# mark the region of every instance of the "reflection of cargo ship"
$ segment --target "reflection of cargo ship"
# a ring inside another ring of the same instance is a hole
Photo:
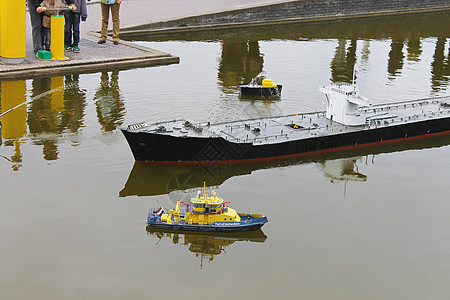
[[[345,151],[323,153],[315,155],[279,160],[244,164],[229,164],[225,165],[215,164],[204,164],[188,166],[182,165],[158,165],[135,162],[123,189],[119,193],[119,197],[136,196],[151,196],[165,194],[175,191],[194,189],[202,186],[205,180],[209,185],[216,186],[220,185],[228,179],[237,176],[250,174],[256,170],[284,167],[312,163],[325,164],[330,160],[334,161],[339,160],[354,160],[358,157],[415,150],[438,148],[450,145],[450,135],[444,135],[426,139],[410,140],[401,143],[385,144],[380,144],[373,147],[353,149]]]
[[[135,124],[122,129],[136,160],[157,163],[185,164],[262,161],[356,148],[366,147],[386,143],[391,143],[420,138],[448,134],[450,133],[450,97],[432,98],[375,105],[357,93],[354,86],[346,83],[337,83],[330,86],[321,86],[320,90],[325,93],[328,102],[326,111],[322,112],[298,114],[279,117],[265,118],[214,124],[193,124],[184,120],[177,120],[149,125],[145,123]]]

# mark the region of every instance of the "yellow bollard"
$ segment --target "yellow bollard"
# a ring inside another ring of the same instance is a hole
[[[64,55],[64,15],[57,16],[53,15],[51,17],[51,46],[52,60],[62,60],[67,59]]]
[[[0,55],[4,63],[11,64],[17,64],[23,62],[26,56],[26,0],[0,0]]]

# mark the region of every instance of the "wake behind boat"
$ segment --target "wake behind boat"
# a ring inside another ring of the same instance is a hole
[[[176,120],[148,125],[146,122],[131,125],[121,129],[129,144],[136,161],[143,161],[151,163],[172,164],[233,163],[262,161],[364,147],[387,143],[401,142],[407,140],[450,134],[450,97],[438,97],[382,104],[375,105],[357,92],[355,86],[347,83],[336,83],[329,86],[321,86],[319,90],[325,94],[327,101],[326,111],[310,113],[301,113],[278,117],[254,119],[213,124],[208,123],[194,124],[185,120]]]

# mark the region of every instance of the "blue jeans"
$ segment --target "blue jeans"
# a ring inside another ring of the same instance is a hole
[[[80,13],[72,12],[67,12],[64,14],[65,20],[65,31],[64,29],[65,35],[65,46],[75,47],[76,46],[78,47],[80,40],[80,25],[81,15]],[[72,35],[73,37],[73,43],[72,40]]]
[[[50,43],[51,35],[50,28],[42,27],[43,31],[43,42],[44,50],[50,51]]]

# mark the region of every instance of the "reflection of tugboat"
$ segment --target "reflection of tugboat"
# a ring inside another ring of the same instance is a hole
[[[204,186],[202,196],[200,190],[196,197],[191,198],[189,205],[178,200],[176,206],[175,210],[171,209],[169,213],[165,213],[161,207],[157,210],[151,210],[148,215],[147,220],[147,225],[156,228],[190,231],[227,232],[249,231],[259,229],[268,221],[266,216],[258,214],[250,214],[238,213],[233,209],[227,206],[223,199],[217,196],[213,191],[211,196],[206,196],[206,186]],[[185,212],[180,209],[181,202],[187,206]]]
[[[176,120],[149,125],[145,123],[134,124],[121,129],[127,140],[136,160],[164,164],[186,164],[256,162],[353,149],[450,134],[450,97],[438,97],[375,105],[358,94],[354,85],[343,83],[336,83],[329,86],[323,86],[319,89],[327,96],[327,110],[322,112],[295,114],[284,116],[212,124],[208,122],[201,124],[193,124],[185,120]]]
[[[171,239],[172,239],[173,244],[184,245],[189,246],[189,251],[194,253],[196,257],[200,257],[203,265],[203,259],[208,258],[209,262],[213,260],[214,256],[221,254],[225,249],[227,247],[238,241],[255,242],[263,243],[268,237],[263,233],[261,229],[247,232],[227,233],[207,233],[189,232],[177,231],[147,227],[148,236],[156,237],[160,240],[165,237]]]
[[[256,79],[252,79],[251,83],[245,84],[240,84],[239,87],[239,91],[242,96],[259,96],[266,97],[279,96],[281,95],[282,85],[278,85],[273,83],[272,80],[268,79],[264,79],[261,84],[256,83]]]

